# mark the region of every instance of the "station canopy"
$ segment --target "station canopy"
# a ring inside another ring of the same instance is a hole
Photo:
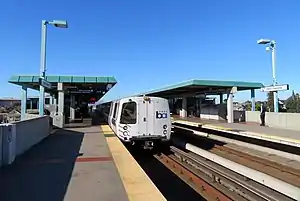
[[[46,76],[45,80],[51,83],[51,89],[45,88],[45,92],[49,93],[53,93],[57,92],[57,87],[58,83],[63,83],[64,89],[70,93],[80,93],[82,94],[87,93],[104,94],[112,88],[117,82],[115,78],[111,77],[83,76],[54,76],[50,75]],[[39,90],[39,76],[23,75],[15,75],[10,78],[8,82],[11,83],[29,88],[36,90]]]
[[[206,80],[192,79],[194,80],[190,80],[176,84],[168,86],[163,88],[150,91],[139,94],[138,95],[158,96],[161,97],[179,97],[185,95],[195,96],[198,95],[202,94],[209,95],[215,95],[223,93],[224,94],[228,92],[233,88],[231,87],[236,87],[238,91],[257,89],[263,88],[265,86],[261,83],[255,82],[232,81],[224,81]]]

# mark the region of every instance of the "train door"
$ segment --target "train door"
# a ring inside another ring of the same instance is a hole
[[[117,129],[116,121],[117,123],[117,113],[119,106],[119,102],[115,102],[114,105],[113,113],[112,118],[112,125],[111,123],[112,129],[115,131],[113,132],[117,132],[116,127]]]
[[[148,98],[144,98],[146,110],[147,124],[146,123],[147,128],[146,128],[148,136],[149,135],[154,135],[156,134],[155,129],[155,108],[157,100]]]
[[[112,123],[112,119],[114,108],[114,102],[111,102],[111,105],[108,117],[108,123],[111,127]]]
[[[150,135],[147,132],[147,120],[148,122],[147,113],[147,104],[145,100],[143,99],[138,99],[138,106],[137,111],[138,111],[137,115],[138,119],[138,133],[136,134],[144,136]]]

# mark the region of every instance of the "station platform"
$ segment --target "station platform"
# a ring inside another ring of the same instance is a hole
[[[244,122],[238,123],[228,123],[224,121],[210,120],[202,119],[195,117],[191,117],[183,118],[178,116],[172,115],[172,122],[175,122],[192,126],[204,128],[208,129],[217,130],[223,131],[229,133],[241,135],[248,137],[257,138],[269,141],[272,141],[293,146],[300,147],[300,131],[270,127],[267,126],[263,127],[256,123],[248,123]]]
[[[1,200],[10,201],[24,200],[41,201],[67,200],[78,201],[94,201],[99,200],[108,201],[119,200],[117,201],[158,200],[166,200],[124,146],[106,124],[98,126],[86,126],[73,128],[61,129],[55,132],[21,156],[17,158],[13,164],[0,169],[0,190]]]

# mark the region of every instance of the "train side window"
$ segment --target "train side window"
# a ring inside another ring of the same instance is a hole
[[[109,117],[110,116],[111,116],[113,111],[113,107],[114,109],[113,104],[112,102],[110,105]]]
[[[108,105],[107,108],[107,109],[106,113],[109,114],[110,112],[111,107],[110,109],[110,107],[112,106]]]
[[[120,122],[122,124],[136,124],[137,120],[137,106],[136,102],[127,102],[122,104],[122,108]]]
[[[116,116],[117,108],[117,103],[115,103],[114,107],[113,118],[117,117]]]
[[[120,103],[118,101],[116,107],[117,107],[116,110],[115,118],[117,119],[118,118],[119,108]]]
[[[45,98],[45,104],[50,104],[50,98]]]
[[[108,116],[110,109],[109,105],[105,105],[103,109],[105,114],[107,114]]]

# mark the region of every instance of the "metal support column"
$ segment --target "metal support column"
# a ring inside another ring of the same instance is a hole
[[[41,47],[41,52],[40,69],[40,78],[44,79],[45,78],[45,74],[46,56],[46,45],[47,29],[47,25],[46,21],[43,20],[42,23],[42,30]],[[39,101],[39,115],[41,116],[45,115],[44,114],[45,90],[43,86],[41,85],[40,84]]]
[[[235,88],[234,86],[227,95],[227,122],[229,123],[233,123],[234,121],[234,117],[233,102],[233,94],[235,94],[237,90],[236,86]]]
[[[276,76],[276,70],[275,72],[276,66],[276,58],[275,60],[276,54],[276,45],[275,41],[272,41],[271,45],[272,49],[272,69],[273,81],[273,85],[274,87],[277,83]],[[276,91],[273,92],[274,104],[274,112],[278,112],[279,111],[278,106],[278,92]]]
[[[21,106],[21,120],[24,120],[25,118],[27,103],[27,87],[24,87],[23,85],[22,89],[22,93]]]
[[[65,119],[64,116],[64,90],[63,83],[58,83],[58,112],[57,117],[58,115],[58,121],[57,123],[60,128],[63,128],[64,126]]]
[[[251,110],[254,111],[255,111],[255,90],[253,89],[251,89],[251,104],[252,102],[251,106]]]
[[[70,120],[75,120],[75,96],[71,94],[70,97]]]
[[[179,116],[183,117],[187,117],[187,97],[183,97],[182,100],[182,106],[181,115]]]

